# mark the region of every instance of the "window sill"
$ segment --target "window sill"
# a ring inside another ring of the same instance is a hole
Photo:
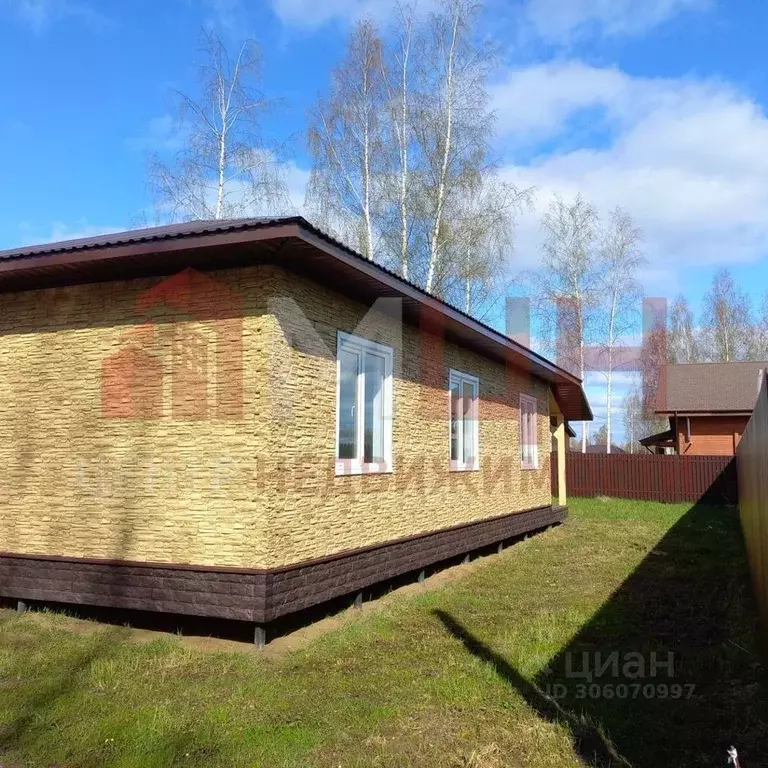
[[[335,472],[336,476],[358,475],[379,474],[391,474],[393,470],[391,462],[379,462],[363,463],[353,460],[336,460],[335,465]]]
[[[530,464],[521,464],[521,470],[526,471],[536,471],[540,468],[536,465]]]
[[[480,467],[479,462],[471,464],[465,464],[453,461],[451,461],[449,467],[449,471],[454,472],[466,472],[479,471]]]

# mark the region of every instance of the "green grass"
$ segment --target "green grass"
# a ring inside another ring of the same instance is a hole
[[[126,629],[99,626],[94,632],[73,632],[69,620],[53,614],[21,615],[0,611],[0,765],[47,766],[268,766],[416,766],[420,768],[607,765],[666,766],[721,766],[729,744],[738,746],[745,768],[763,764],[768,739],[766,686],[756,652],[755,618],[737,519],[732,510],[607,500],[573,500],[570,522],[489,558],[465,576],[417,596],[396,596],[380,611],[314,640],[301,650],[276,661],[254,653],[213,653],[195,650],[173,637],[142,645],[130,642]],[[599,698],[581,698],[567,663],[597,653],[675,654],[674,679],[662,675],[637,681],[654,686],[654,698],[606,698],[603,687],[636,681],[604,674]],[[694,685],[692,699],[659,698],[658,684]]]

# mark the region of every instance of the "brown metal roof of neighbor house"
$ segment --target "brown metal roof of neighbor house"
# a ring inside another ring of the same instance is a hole
[[[656,405],[656,413],[663,414],[752,413],[758,393],[759,379],[761,370],[768,368],[768,361],[749,361],[747,362],[699,363],[668,365],[662,367]]]
[[[492,358],[508,362],[550,383],[559,406],[566,418],[574,420],[592,420],[592,413],[578,378],[547,359],[364,257],[298,216],[277,218],[258,218],[188,222],[0,251],[0,292],[33,289],[80,283],[172,274],[188,267],[200,270],[223,269],[257,263],[277,263],[364,301],[372,301],[381,297],[397,297],[403,300],[403,318],[410,322],[433,321],[452,340]]]

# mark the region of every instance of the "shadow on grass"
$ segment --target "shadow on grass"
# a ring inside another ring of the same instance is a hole
[[[745,768],[768,764],[768,699],[765,674],[757,655],[757,619],[737,516],[734,510],[696,505],[677,522],[601,608],[535,680],[529,680],[450,615],[438,610],[438,618],[469,652],[492,666],[544,719],[563,723],[571,729],[577,754],[590,766],[723,766],[729,745],[736,745]]]
[[[60,700],[77,691],[82,683],[80,677],[98,660],[108,658],[119,641],[125,634],[125,630],[114,628],[103,632],[91,642],[87,648],[69,658],[57,668],[58,674],[46,678],[44,683],[32,689],[29,694],[15,697],[12,717],[6,722],[0,724],[0,748],[2,752],[20,747],[26,738],[33,737],[39,732],[38,723],[45,723],[47,717],[56,707]],[[30,673],[34,674],[34,670],[30,669]]]

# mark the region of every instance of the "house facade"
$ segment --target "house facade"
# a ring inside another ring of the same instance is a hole
[[[295,218],[188,224],[0,253],[3,310],[0,322],[1,454],[6,476],[0,490],[0,595],[19,600],[85,604],[246,620],[261,627],[271,620],[471,550],[561,521],[565,515],[565,418],[591,418],[579,381],[543,358],[433,298]],[[549,454],[552,436],[562,461],[558,503],[551,503]]]
[[[639,441],[650,450],[662,452],[667,448],[679,455],[710,455],[735,456],[737,448],[755,405],[764,370],[768,367],[768,362],[739,362],[666,365],[661,369],[655,414],[669,420],[669,430]]]

